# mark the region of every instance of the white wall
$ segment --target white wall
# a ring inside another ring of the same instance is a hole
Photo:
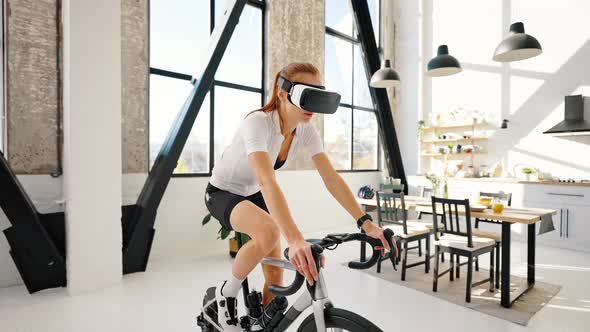
[[[419,19],[421,11],[420,1],[393,0],[392,19],[396,21],[395,37],[395,67],[400,76],[401,82],[400,86],[397,90],[397,110],[394,114],[396,128],[406,174],[416,174],[419,167],[419,158],[416,152],[419,148],[416,136],[416,124],[422,117],[422,74],[424,65],[422,56],[421,37],[422,26]]]
[[[508,171],[522,162],[559,177],[571,177],[590,178],[590,138],[566,139],[541,134],[563,119],[563,100],[565,95],[581,93],[590,97],[590,68],[587,63],[590,56],[590,27],[587,23],[587,14],[590,10],[590,2],[583,0],[560,1],[540,0],[471,1],[467,0],[440,1],[422,0],[418,1],[399,1],[398,64],[402,78],[400,93],[400,114],[410,114],[401,118],[402,126],[416,129],[416,118],[411,115],[417,112],[427,119],[430,112],[449,112],[458,107],[485,111],[495,126],[490,141],[482,144],[491,154],[476,158],[476,164],[490,164],[500,161]],[[535,58],[504,65],[491,60],[495,48],[507,33],[510,23],[524,21],[526,31],[538,39],[544,50],[543,54]],[[451,54],[458,58],[464,69],[463,73],[449,77],[427,78],[422,75],[426,63],[435,53],[439,44],[447,44]],[[416,160],[418,149],[402,149],[406,161]],[[497,127],[504,118],[509,119],[509,129],[500,131]],[[408,173],[413,164],[408,165]]]
[[[121,132],[121,3],[115,0],[103,0],[99,2],[88,0],[66,0],[63,4],[63,14],[64,122],[64,189],[66,220],[66,238],[68,290],[70,294],[76,294],[118,284],[122,279],[122,239],[120,219],[122,169]]]
[[[222,253],[227,251],[227,242],[217,240],[218,223],[213,219],[209,225],[201,227],[201,220],[207,212],[203,198],[205,188],[209,178],[172,178],[159,210],[155,227],[156,231],[150,262],[166,259],[190,260]],[[354,222],[324,188],[320,176],[314,171],[279,171],[277,177],[286,197],[296,222],[305,233],[309,233],[347,225],[354,231]],[[62,180],[40,175],[18,176],[24,187],[41,213],[64,211],[62,207],[55,202],[62,200]],[[8,253],[9,248],[4,236],[0,236],[0,288],[23,284]],[[145,174],[125,174],[122,181],[123,204],[134,204],[145,180]],[[358,173],[341,173],[354,194],[360,186],[368,184],[377,186],[379,182],[380,172],[362,172]],[[3,213],[0,210],[0,230],[10,226]]]

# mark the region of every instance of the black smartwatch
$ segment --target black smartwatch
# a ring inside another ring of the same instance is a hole
[[[369,220],[373,221],[372,217],[368,214],[366,214],[362,216],[357,220],[357,225],[359,229],[361,229],[364,223],[368,220]]]

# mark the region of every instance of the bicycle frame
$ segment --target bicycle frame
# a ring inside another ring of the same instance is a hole
[[[325,280],[321,268],[318,272],[318,279],[314,286],[314,297],[311,293],[308,285],[308,291],[304,292],[287,311],[275,330],[278,331],[284,331],[289,328],[294,321],[306,310],[310,307],[313,307],[314,316],[316,324],[317,331],[325,332],[326,328],[324,310],[327,306],[332,306],[331,300],[329,299]],[[273,266],[292,271],[296,271],[293,265],[287,260],[274,258],[264,258],[261,264],[266,265]]]
[[[325,249],[334,249],[341,243],[352,241],[367,241],[373,249],[373,254],[370,259],[360,262],[352,261],[347,265],[353,269],[366,269],[375,265],[381,258],[381,240],[371,238],[364,234],[358,233],[351,234],[343,233],[341,234],[331,234],[320,240],[312,240],[312,251],[318,272],[318,279],[313,286],[308,285],[304,278],[288,260],[280,258],[264,258],[261,262],[262,264],[296,272],[294,281],[288,286],[284,287],[276,285],[270,285],[269,290],[277,295],[288,297],[298,292],[305,282],[308,292],[303,292],[297,300],[280,316],[274,316],[272,321],[273,331],[281,332],[287,330],[299,317],[304,311],[311,307],[313,311],[313,316],[317,331],[326,332],[326,325],[325,308],[335,308],[329,298],[326,284],[320,264],[322,254]],[[206,313],[208,309],[212,309],[215,304],[215,287],[207,289],[201,314],[197,317],[197,321],[204,331],[210,331],[206,324],[220,332],[222,330],[216,322],[217,312]],[[397,245],[394,240],[394,232],[386,228],[384,235],[388,239],[389,245],[395,251],[391,252],[389,257],[395,269],[395,263],[394,259],[397,255]],[[248,303],[248,294],[250,294],[248,279],[245,279],[242,284],[242,290],[244,297],[244,303]],[[242,327],[249,329],[248,321],[244,321]],[[238,237],[238,247],[241,247],[241,237]],[[343,331],[339,327],[335,331]],[[248,319],[248,315],[241,318]],[[287,257],[288,251],[283,254]],[[271,327],[266,327],[266,332]]]

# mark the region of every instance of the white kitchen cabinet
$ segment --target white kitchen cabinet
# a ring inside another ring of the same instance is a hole
[[[553,215],[553,221],[555,229],[554,231],[537,236],[536,243],[539,245],[544,245],[556,247],[563,247],[567,244],[563,242],[563,233],[565,229],[564,222],[565,216],[566,214],[563,203],[552,201],[533,201],[525,200],[523,205],[526,207],[535,208],[552,209],[557,211],[557,215]],[[523,241],[527,241],[526,232],[519,237],[515,237],[516,240]],[[518,225],[522,234],[526,229],[526,225]],[[536,224],[536,234],[538,234],[540,223]]]
[[[563,232],[563,238],[568,243],[567,247],[575,250],[590,251],[590,206],[574,205],[569,204],[565,206],[567,208],[564,220],[565,228]]]
[[[539,201],[537,200],[533,201],[525,200],[525,206],[530,207],[547,208],[556,210],[557,214],[553,216],[555,231],[538,236],[537,241],[538,244],[581,251],[590,251],[590,204],[586,205],[580,204],[572,204],[571,201],[577,203],[581,202],[580,196],[573,196],[575,199],[568,199],[568,195],[563,195],[551,200]]]

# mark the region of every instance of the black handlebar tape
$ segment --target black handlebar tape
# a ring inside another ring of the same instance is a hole
[[[273,285],[269,286],[269,290],[274,294],[282,296],[289,296],[295,294],[302,286],[305,280],[304,276],[297,272],[296,273],[295,279],[291,285],[285,287],[281,286]],[[321,246],[317,244],[313,244],[311,247],[312,253],[316,266],[319,272],[320,264],[320,257],[324,250]],[[288,247],[283,254],[288,258]]]
[[[378,250],[373,250],[373,254],[369,260],[362,262],[352,261],[348,263],[349,268],[354,269],[367,269],[371,267],[376,264],[378,260],[380,255],[380,251]]]
[[[393,230],[387,228],[384,232],[384,236],[388,242],[390,247],[389,258],[392,264],[394,270],[397,271],[395,258],[398,256],[398,249],[397,244],[394,240],[394,234]]]
[[[394,233],[393,230],[389,229],[385,229],[384,232],[384,237],[388,240],[390,240],[392,236],[393,238]]]
[[[373,250],[372,256],[366,261],[362,262],[352,261],[348,264],[349,268],[356,269],[367,269],[375,265],[380,258],[381,254],[381,251],[374,248],[382,245],[381,240],[372,238],[364,234],[358,234],[362,236],[360,236],[355,238],[355,240],[364,240],[369,243]],[[384,236],[388,242],[391,248],[389,256],[393,264],[394,262],[392,253],[396,250],[393,246],[394,246],[392,239],[394,232],[390,229],[384,229]],[[394,268],[395,270],[395,263]]]
[[[289,296],[295,294],[302,286],[305,280],[304,276],[296,272],[295,278],[292,284],[286,287],[274,285],[269,286],[269,291],[276,295],[283,296]]]

